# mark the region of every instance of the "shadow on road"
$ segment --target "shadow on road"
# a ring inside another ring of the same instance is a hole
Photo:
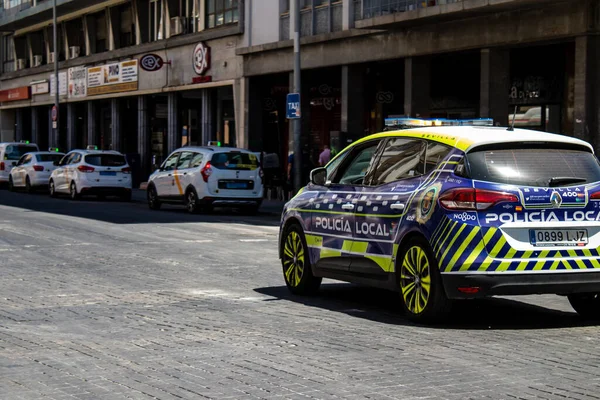
[[[490,298],[478,300],[460,301],[455,302],[450,315],[446,322],[430,326],[434,329],[461,329],[465,330],[512,329],[550,329],[570,327],[592,326],[597,324],[583,320],[574,312],[565,312],[505,298]],[[398,325],[417,325],[406,318],[401,307],[399,293],[342,283],[324,284],[318,294],[311,296],[298,296],[291,294],[286,286],[268,287],[254,289],[259,293],[270,296],[275,300],[286,300],[341,313],[382,323]]]
[[[145,202],[138,201],[124,202],[115,197],[108,197],[103,200],[99,200],[95,197],[85,197],[80,200],[74,201],[66,197],[51,198],[45,192],[38,192],[31,194],[20,192],[10,192],[4,189],[0,189],[0,205],[19,208],[32,211],[89,219],[117,224],[190,223],[198,222],[213,223],[236,223],[254,226],[279,226],[279,216],[272,214],[260,213],[256,215],[246,215],[241,211],[233,209],[217,208],[210,214],[204,214],[190,215],[182,206],[163,206],[163,210],[155,211],[149,210]]]

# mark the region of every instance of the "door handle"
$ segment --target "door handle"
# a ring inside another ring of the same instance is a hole
[[[393,210],[397,210],[401,211],[405,209],[405,204],[397,202],[398,203],[396,203],[391,204],[390,208]]]
[[[184,173],[183,174],[183,175],[187,175],[187,172],[186,172]]]
[[[169,177],[173,175],[172,174],[168,174]]]
[[[354,204],[350,203],[345,203],[347,204],[342,205],[342,209],[345,210],[353,210],[355,208]]]

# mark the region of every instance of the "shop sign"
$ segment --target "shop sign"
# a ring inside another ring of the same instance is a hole
[[[164,63],[163,59],[159,56],[155,54],[148,54],[143,56],[140,60],[140,66],[143,70],[151,72],[160,70],[163,67]]]
[[[67,72],[63,72],[59,73],[59,96],[63,96],[67,95]],[[50,77],[50,93],[53,97],[55,95],[56,89],[55,76],[53,73]]]
[[[394,99],[394,95],[392,92],[386,91],[378,91],[376,95],[376,99],[377,103],[384,104],[388,104],[393,103]]]
[[[538,104],[544,102],[557,102],[561,100],[561,88],[558,80],[554,77],[531,76],[512,78],[509,94],[509,100],[511,104]]]
[[[211,68],[210,47],[202,42],[196,45],[193,55],[193,64],[195,72],[199,75],[203,75]]]
[[[205,83],[212,82],[212,76],[201,76],[199,77],[193,77],[192,79],[192,83],[197,84],[201,83]]]
[[[13,101],[26,100],[30,99],[30,86],[21,87],[17,88],[4,90],[0,91],[0,102],[8,102]]]
[[[87,69],[87,92],[88,96],[97,95],[130,91],[134,91],[138,89],[138,60],[131,60],[118,63],[114,63],[101,66],[91,67]]]
[[[73,68],[69,68],[68,73],[68,98],[79,98],[86,97],[87,93],[87,69],[84,67],[77,67]]]
[[[48,94],[50,91],[50,85],[48,81],[44,81],[42,82],[36,83],[31,85],[31,94],[34,95]]]

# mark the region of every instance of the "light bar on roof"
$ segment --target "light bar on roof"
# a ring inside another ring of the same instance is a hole
[[[402,118],[389,118],[385,119],[385,127],[388,129],[401,129],[422,127],[435,126],[493,126],[494,124],[493,119],[489,118],[471,119],[448,119],[442,118],[426,119],[401,117]]]

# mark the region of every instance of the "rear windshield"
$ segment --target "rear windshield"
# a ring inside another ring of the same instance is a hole
[[[28,145],[8,145],[5,150],[5,154],[4,159],[7,160],[19,160],[24,154],[38,151],[38,148],[36,146]]]
[[[600,165],[597,159],[592,153],[579,150],[536,148],[532,149],[501,149],[471,152],[467,154],[470,170],[471,179],[507,184],[530,186],[571,186],[600,181]],[[557,182],[562,182],[562,184],[551,184],[552,181]]]
[[[225,152],[221,153],[217,153],[212,156],[211,163],[212,166],[218,169],[239,170],[255,170],[259,166],[257,157],[254,154],[238,152]]]
[[[106,154],[97,154],[93,155],[89,155],[85,156],[85,163],[96,166],[114,167],[121,166],[125,165],[126,163],[125,157],[122,155]]]
[[[64,156],[65,155],[59,154],[38,154],[36,157],[39,162],[51,162],[60,161]]]

